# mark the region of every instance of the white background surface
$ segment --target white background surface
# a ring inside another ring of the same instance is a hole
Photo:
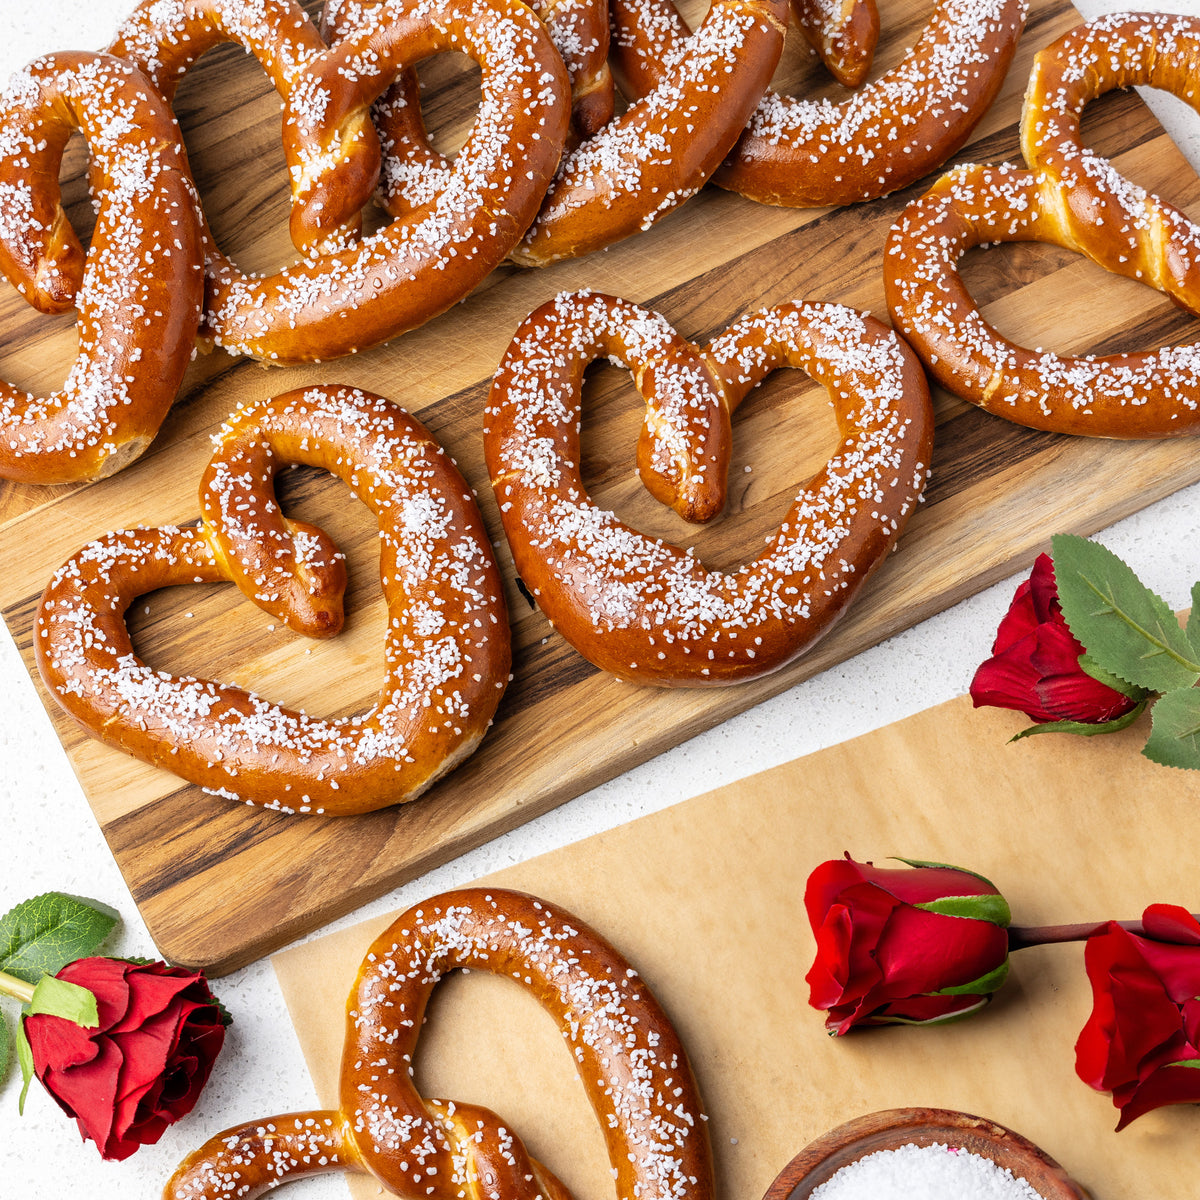
[[[919,711],[967,690],[974,668],[989,652],[994,631],[1018,580],[999,585],[749,712],[357,912],[337,927],[411,903],[422,897]],[[89,1197],[93,1200],[142,1200],[157,1196],[178,1161],[210,1136],[239,1121],[315,1106],[316,1101],[270,965],[265,960],[217,982],[216,990],[236,1019],[199,1108],[154,1145],[121,1164],[104,1163],[35,1082],[22,1119],[17,1117],[18,1072],[12,1069],[0,1089],[0,1197]],[[106,952],[155,957],[154,948],[6,631],[0,630],[0,911],[43,891],[58,890],[96,898],[121,911],[126,923]],[[1176,608],[1187,606],[1191,585],[1200,575],[1200,491],[1197,485],[1098,535]],[[4,36],[0,41],[0,79],[47,50],[102,47],[133,0],[3,0]],[[1148,97],[1192,163],[1200,169],[1200,121],[1171,98]],[[293,1185],[289,1194],[309,1198],[346,1197],[345,1185],[334,1175]],[[1116,4],[1076,0],[1085,17],[1117,9]],[[1200,0],[1183,0],[1173,10],[1200,13]]]

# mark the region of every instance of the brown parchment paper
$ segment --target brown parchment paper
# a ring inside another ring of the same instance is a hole
[[[1089,740],[1052,735],[1006,744],[1024,718],[993,710],[973,711],[966,697],[493,875],[486,881],[535,892],[597,926],[639,968],[683,1035],[705,1096],[722,1198],[758,1200],[789,1159],[813,1137],[851,1117],[882,1108],[923,1105],[965,1110],[1009,1125],[1041,1145],[1101,1200],[1194,1196],[1200,1108],[1160,1109],[1115,1134],[1116,1109],[1074,1076],[1074,1041],[1091,1008],[1080,944],[1033,948],[1014,955],[1011,981],[987,1011],[961,1023],[933,1029],[888,1028],[831,1040],[805,998],[813,945],[801,902],[806,875],[817,863],[847,851],[860,860],[900,856],[958,863],[990,877],[1008,897],[1019,925],[1137,917],[1154,900],[1200,907],[1195,840],[1200,778],[1151,764],[1138,753],[1149,727]],[[421,1043],[416,1079],[422,1094],[485,1104],[499,1113],[580,1200],[611,1197],[612,1184],[598,1129],[556,1030],[534,1002],[513,982],[476,974],[451,976],[439,987]],[[274,964],[322,1103],[335,1106],[346,997],[367,943],[388,923],[382,918],[277,955]],[[383,1195],[375,1181],[350,1177],[354,1197]]]

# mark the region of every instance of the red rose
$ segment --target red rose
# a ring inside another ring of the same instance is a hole
[[[1023,711],[1034,723],[1068,721],[1086,724],[1102,724],[1118,719],[1138,707],[1140,700],[1109,687],[1083,670],[1078,662],[1086,648],[1073,636],[1061,612],[1051,557],[1042,553],[1035,562],[1030,579],[1018,586],[1011,607],[1000,624],[990,658],[977,669],[969,690],[975,707],[986,705]]]
[[[812,1007],[827,1011],[826,1028],[839,1035],[858,1025],[938,1023],[961,1016],[985,1004],[1007,975],[1008,940],[1005,928],[1010,920],[1009,907],[990,882],[971,872],[935,864],[914,863],[911,869],[881,869],[846,858],[822,863],[809,877],[804,903],[818,944],[815,961],[807,976]]]
[[[1082,1080],[1098,1090],[1112,1092],[1114,1105],[1121,1111],[1117,1130],[1154,1108],[1174,1103],[1200,1103],[1200,923],[1181,907],[1160,904],[1147,907],[1143,919],[1144,936],[1133,934],[1114,921],[1086,942],[1085,964],[1093,992],[1093,1010],[1076,1043],[1076,1071]]]
[[[142,965],[106,958],[81,958],[58,971],[57,978],[90,990],[96,997],[99,1027],[85,1028],[61,1017],[39,1014],[27,1015],[24,1024],[38,1078],[63,1110],[76,1119],[84,1139],[93,1138],[104,1159],[125,1159],[142,1145],[156,1142],[167,1126],[192,1110],[225,1037],[225,1018],[202,975],[161,963]]]

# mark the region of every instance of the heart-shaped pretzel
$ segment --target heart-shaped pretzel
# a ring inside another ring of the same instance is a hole
[[[604,1134],[618,1197],[652,1200],[711,1200],[714,1187],[710,1144],[699,1095],[683,1046],[665,1014],[635,970],[604,939],[576,918],[528,895],[497,889],[467,889],[433,898],[401,915],[370,947],[349,998],[340,1081],[340,1110],[295,1113],[254,1121],[219,1134],[184,1161],[164,1190],[164,1200],[214,1200],[232,1195],[248,1200],[297,1177],[334,1170],[368,1173],[395,1195],[433,1200],[478,1196],[494,1200],[571,1200],[565,1188],[545,1167],[530,1158],[520,1138],[489,1110],[455,1101],[425,1100],[412,1082],[412,1068],[426,1004],[442,976],[456,967],[512,977],[556,1020]]]
[[[268,277],[246,275],[226,261],[211,264],[205,326],[215,342],[231,352],[283,363],[329,359],[365,349],[422,324],[459,301],[507,255],[531,222],[559,161],[569,119],[569,86],[564,66],[541,22],[518,0],[474,0],[458,6],[447,0],[386,0],[369,10],[373,18],[334,47],[300,56],[301,66],[285,70],[283,129],[303,132],[302,144],[290,151],[293,178],[312,185],[309,209],[322,205],[314,235],[328,231],[331,212],[339,229],[346,225],[346,211],[369,197],[376,177],[357,171],[344,197],[338,190],[345,171],[333,152],[344,138],[354,142],[370,125],[369,108],[406,66],[439,51],[460,50],[480,63],[482,96],[478,116],[443,188],[430,204],[395,220],[358,244],[318,253],[313,245],[304,259]],[[221,13],[222,28],[241,28],[234,0],[204,0],[203,13]],[[160,30],[169,41],[175,22],[166,19]],[[153,17],[161,6],[150,0],[146,11]],[[178,0],[163,10],[169,18]],[[271,0],[287,8],[291,0]]]
[[[1000,89],[1026,17],[1026,0],[940,0],[916,45],[896,67],[840,103],[797,99],[767,91],[725,164],[713,175],[713,182],[761,203],[797,207],[850,204],[887,194],[910,183],[940,165],[963,144]],[[638,95],[654,85],[689,33],[672,0],[615,0],[612,7],[618,76]]]
[[[410,801],[469,754],[482,738],[507,683],[510,664],[509,633],[501,583],[471,490],[441,447],[414,419],[381,397],[348,388],[325,387],[293,391],[241,410],[223,428],[200,490],[205,520],[199,528],[166,527],[112,533],[84,547],[57,572],[41,598],[34,639],[39,671],[52,697],[92,735],[220,795],[287,811],[346,815]],[[124,614],[137,595],[183,583],[233,580],[252,601],[300,631],[321,637],[338,632],[345,573],[340,554],[320,529],[283,518],[274,497],[273,474],[292,462],[319,466],[342,478],[379,519],[381,580],[387,604],[386,680],[376,704],[365,714],[326,721],[275,705],[236,686],[155,671],[135,656]]]
[[[701,352],[679,337],[662,317],[623,300],[589,293],[560,296],[529,316],[515,336],[493,380],[485,432],[485,455],[516,568],[552,623],[586,659],[621,678],[663,686],[701,686],[736,682],[775,670],[805,650],[828,629],[895,542],[920,497],[928,470],[933,424],[928,390],[918,360],[885,325],[844,306],[790,304],[743,317]],[[811,374],[829,390],[843,440],[832,458],[801,492],[761,555],[732,574],[706,570],[693,553],[640,534],[592,502],[581,480],[579,442],[580,388],[586,365],[603,354],[631,369],[651,411],[643,437],[643,459],[688,461],[699,449],[698,481],[713,488],[730,414],[753,387],[778,366],[791,365]]]
[[[106,55],[62,54],[41,59],[14,75],[0,95],[0,266],[27,300],[42,312],[62,312],[77,304],[79,353],[62,389],[42,399],[0,381],[0,476],[29,482],[52,483],[109,476],[137,458],[151,442],[175,398],[194,347],[203,298],[203,257],[197,204],[176,122],[144,76],[128,64]],[[97,219],[87,259],[62,207],[58,177],[65,143],[76,129],[87,138]]]
[[[1110,163],[1079,145],[1079,117],[1087,102],[1112,87],[1143,83],[1171,88],[1195,106],[1200,49],[1200,21],[1182,17],[1121,14],[1078,27],[1036,57],[1022,120],[1024,150],[1034,168],[965,166],[949,173],[906,209],[890,234],[885,260],[885,286],[891,318],[947,390],[991,412],[1035,429],[1112,438],[1157,438],[1194,433],[1200,426],[1200,348],[1184,345],[1141,354],[1073,357],[1017,346],[985,321],[957,271],[958,260],[972,247],[1002,241],[1038,240],[1081,252],[1108,270],[1149,283],[1192,312],[1200,312],[1200,230],[1174,207],[1121,178]]]

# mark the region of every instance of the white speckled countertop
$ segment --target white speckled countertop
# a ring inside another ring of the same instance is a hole
[[[972,672],[985,656],[1017,580],[993,588],[556,810],[355,913],[338,926],[407,905],[417,899],[895,720],[966,691]],[[0,1089],[0,1127],[4,1149],[0,1196],[140,1200],[156,1197],[180,1158],[214,1133],[240,1120],[315,1106],[315,1098],[269,962],[264,960],[217,982],[216,989],[236,1019],[212,1080],[192,1116],[124,1163],[104,1163],[35,1082],[23,1118],[16,1115],[20,1073],[12,1069]],[[125,928],[109,952],[154,956],[154,948],[6,631],[0,633],[0,911],[43,890],[59,890],[100,899],[122,912]],[[1176,608],[1188,605],[1191,584],[1200,576],[1200,536],[1200,484],[1167,499],[1098,535]],[[7,0],[0,50],[0,79],[47,50],[104,46],[133,0]],[[1200,120],[1172,97],[1147,97],[1191,162],[1200,170]],[[339,1176],[293,1184],[289,1197],[344,1197],[347,1192]],[[1077,0],[1087,17],[1122,7],[1107,0]],[[1200,0],[1181,0],[1173,10],[1200,13]]]

